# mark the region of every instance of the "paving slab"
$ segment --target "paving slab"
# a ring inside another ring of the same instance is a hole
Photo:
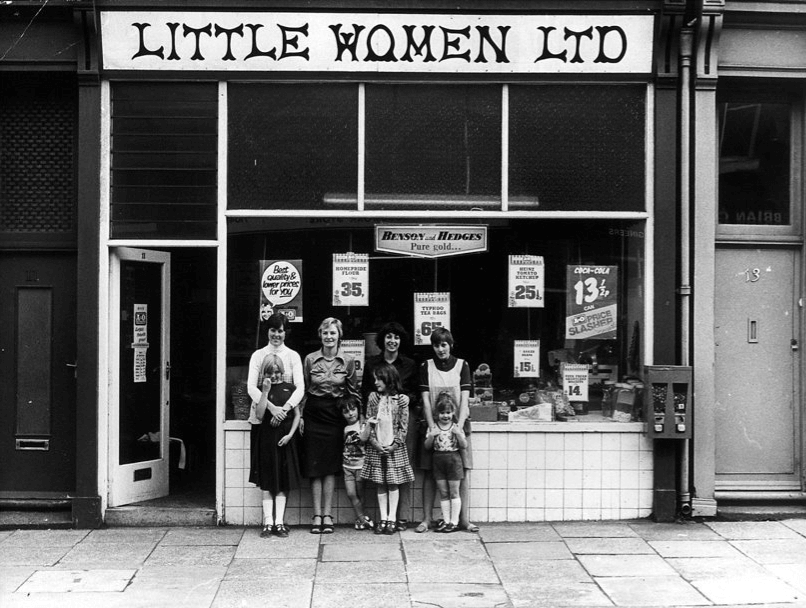
[[[487,524],[479,531],[479,536],[485,543],[494,542],[524,542],[547,541],[557,541],[561,539],[560,536],[552,525],[548,524]]]
[[[133,569],[121,570],[100,570],[39,570],[35,572],[18,588],[17,593],[41,593],[45,592],[66,593],[99,592],[121,592],[127,587],[137,571]]]
[[[356,530],[351,527],[340,527],[336,526],[334,534],[327,534],[319,535],[321,544],[357,543],[372,544],[386,543],[391,544],[399,543],[401,534],[405,534],[407,532],[388,535],[376,535],[372,530]],[[299,528],[299,533],[315,537],[318,535],[311,535],[307,528]]]
[[[206,527],[204,528],[174,528],[169,530],[164,536],[160,542],[161,545],[228,545],[237,546],[244,534],[244,528],[236,527]]]
[[[269,606],[273,608],[297,608],[310,606],[313,592],[313,581],[290,585],[284,582],[231,580],[223,580],[220,585],[214,599],[211,604],[211,608],[265,608]]]
[[[234,558],[226,570],[225,580],[281,580],[293,584],[299,581],[311,581],[317,573],[317,561],[313,558],[250,558],[246,559]]]
[[[577,560],[532,559],[514,563],[498,562],[495,566],[500,578],[505,584],[518,583],[541,585],[550,584],[568,584],[580,582],[591,583],[593,579]]]
[[[140,567],[154,550],[156,546],[156,542],[140,542],[116,545],[112,551],[106,543],[81,543],[71,548],[58,562],[60,567],[67,568],[83,569],[112,568],[122,569]]]
[[[93,530],[80,542],[85,543],[118,543],[122,544],[137,543],[156,543],[162,540],[168,531],[168,528],[108,528],[104,529]]]
[[[687,606],[708,605],[712,603],[680,576],[659,576],[657,577],[608,577],[596,578],[596,581],[610,598],[616,606],[666,606],[683,605]]]
[[[308,558],[316,559],[319,555],[320,547],[320,536],[294,531],[286,538],[271,537],[267,538],[260,538],[258,530],[247,530],[242,537],[236,551],[235,558],[277,558],[282,559],[299,558],[303,559]]]
[[[338,583],[321,583],[317,581],[310,604],[311,608],[379,608],[410,608],[407,585],[403,583],[358,584],[349,586]],[[270,595],[267,599],[270,605],[274,608],[273,599]]]
[[[806,564],[800,563],[796,564],[773,564],[766,566],[767,570],[796,589],[802,594],[806,594]]]
[[[738,577],[747,576],[764,575],[768,572],[764,567],[747,557],[741,554],[735,557],[707,557],[685,558],[667,558],[666,563],[688,580],[699,578],[709,578],[723,576],[734,576]]]
[[[806,596],[773,575],[758,575],[741,577],[729,576],[713,578],[692,579],[691,584],[713,603],[718,604],[738,603],[755,604],[763,604],[777,602],[793,602],[806,600]]]
[[[638,535],[627,523],[597,522],[559,522],[553,524],[553,527],[560,536],[564,538],[580,537],[593,538],[597,537],[610,538],[638,537]]]
[[[227,545],[223,546],[199,545],[185,546],[165,545],[158,545],[149,556],[146,562],[147,566],[180,566],[184,565],[191,566],[228,566],[235,555],[236,547]]]
[[[470,608],[513,608],[513,605],[503,587],[499,585],[441,583],[437,584],[429,583],[410,583],[409,588],[412,608]],[[382,604],[377,604],[372,607],[376,608]]]
[[[402,561],[403,558],[400,543],[391,544],[383,543],[385,544],[372,545],[360,543],[352,543],[350,544],[330,544],[322,546],[321,559],[322,562],[334,561],[349,562],[382,561]]]
[[[577,558],[590,575],[594,577],[618,577],[622,576],[633,577],[669,576],[677,575],[674,569],[660,557],[656,555],[581,555]]]
[[[37,546],[15,545],[8,546],[4,544],[0,548],[0,567],[13,566],[50,566],[56,564],[67,554],[74,548],[71,546]]]
[[[489,559],[485,546],[478,538],[472,539],[472,542],[453,542],[453,535],[436,536],[429,542],[416,541],[412,542],[404,542],[403,546],[407,561],[440,561],[465,562]]]
[[[408,583],[406,567],[402,561],[374,561],[369,568],[359,563],[346,561],[322,562],[316,565],[316,585],[323,583],[340,583],[348,586],[366,584],[399,583]]]
[[[487,551],[494,561],[503,563],[507,563],[510,560],[517,562],[525,560],[536,560],[545,559],[568,560],[573,559],[573,556],[564,542],[530,542],[526,543],[492,543],[486,546]]]
[[[672,540],[668,541],[649,541],[649,545],[660,555],[665,558],[692,557],[741,557],[742,555],[736,548],[727,541],[723,540],[707,540],[703,541],[695,540]]]
[[[0,575],[0,596],[13,592],[29,578],[39,568],[35,566],[1,566]],[[1,601],[0,606],[4,605]]]
[[[409,561],[406,566],[408,581],[414,583],[438,583],[448,581],[456,583],[497,584],[501,581],[491,560],[480,560],[466,561],[443,560],[437,561]]]
[[[806,537],[806,518],[801,519],[794,519],[782,520],[781,523],[791,529],[803,536]]]
[[[793,539],[747,540],[732,541],[733,546],[752,559],[762,564],[806,563],[806,539],[799,536]]]
[[[89,534],[89,530],[68,530],[59,529],[55,530],[17,530],[7,537],[2,540],[2,547],[15,546],[13,545],[61,547],[64,546],[70,547],[80,542]]]
[[[646,521],[630,522],[628,525],[637,535],[646,540],[722,540],[724,539],[712,529],[701,523],[686,521],[671,523],[658,523]]]
[[[581,607],[598,606],[613,606],[612,602],[594,582],[558,583],[548,583],[524,582],[511,584],[505,582],[504,587],[512,603],[515,608],[552,608],[577,606]]]
[[[642,539],[637,537],[635,538],[566,538],[565,542],[571,552],[576,555],[583,554],[602,554],[609,555],[628,554],[632,555],[639,554],[653,554],[656,552]]]
[[[757,540],[780,539],[791,539],[800,537],[800,535],[791,528],[778,521],[748,521],[728,522],[710,521],[704,523],[721,536],[730,540]]]

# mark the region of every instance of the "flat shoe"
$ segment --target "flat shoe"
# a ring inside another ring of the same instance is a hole
[[[403,519],[400,519],[396,521],[395,526],[395,530],[399,532],[406,531],[408,527],[408,521]]]
[[[260,533],[260,538],[265,538],[271,536],[274,530],[274,526],[264,525]]]
[[[457,525],[451,523],[447,523],[441,530],[437,530],[446,533],[450,533],[454,532],[458,530],[458,526],[455,526]]]
[[[275,533],[278,537],[285,538],[289,536],[289,531],[287,527],[283,524],[280,524],[275,527]]]
[[[428,531],[429,527],[427,523],[425,522],[421,522],[415,529],[415,533],[424,533]]]

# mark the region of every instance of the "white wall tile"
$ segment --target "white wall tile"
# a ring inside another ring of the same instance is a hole
[[[232,507],[242,507],[244,498],[243,495],[243,487],[235,487],[233,488],[225,488],[225,504],[227,508]]]
[[[620,476],[620,471],[617,470],[613,471],[606,470],[602,472],[602,489],[616,489],[620,488],[621,481]]]
[[[477,450],[481,451],[485,451],[489,450],[491,433],[484,433],[472,432],[472,446],[474,454]]]
[[[597,508],[587,508],[583,507],[582,512],[582,520],[592,521],[596,521],[601,520],[601,509]]]
[[[490,521],[488,511],[486,508],[477,508],[471,507],[469,511],[469,516],[472,522],[486,522]]]
[[[566,450],[564,454],[565,468],[568,469],[583,469],[583,456],[584,452],[580,450]]]
[[[617,512],[619,508],[619,490],[615,489],[603,489],[601,492],[601,501],[603,512],[606,510],[614,510]],[[613,518],[612,514],[609,518]]]
[[[546,489],[545,494],[545,501],[546,509],[563,509],[563,489]]]
[[[245,455],[249,455],[247,451],[240,449],[227,449],[224,454],[225,460],[225,469],[240,469],[245,467],[244,461]]]
[[[546,476],[545,487],[548,489],[560,489],[564,487],[564,478],[565,470],[546,470]]]
[[[583,471],[581,470],[565,470],[564,472],[563,487],[567,489],[581,489],[583,486]]]
[[[489,477],[490,471],[486,469],[482,469],[474,468],[471,474],[471,487],[485,488],[489,487]]]
[[[490,458],[489,456],[490,452],[486,451],[480,452],[476,452],[474,449],[473,454],[473,464],[474,468],[486,469],[490,468]]]
[[[508,450],[508,441],[509,433],[490,433],[489,436],[489,448],[491,451],[498,450]]]
[[[507,507],[507,522],[523,522],[527,521],[526,514],[526,507],[517,508]]]
[[[526,488],[544,488],[546,481],[546,471],[542,469],[537,470],[530,470],[526,472]]]
[[[546,508],[545,511],[545,521],[551,522],[556,521],[564,521],[564,512],[562,508]]]
[[[600,451],[602,444],[602,434],[598,433],[584,433],[583,436],[583,451]]]
[[[564,433],[551,433],[546,435],[546,452],[562,452],[564,449]]]
[[[225,511],[225,517],[228,524],[233,525],[244,525],[244,511],[243,507],[227,507]]]
[[[489,450],[489,462],[486,468],[505,469],[509,468],[509,453],[505,450]]]
[[[620,433],[621,441],[621,449],[625,451],[639,451],[641,442],[642,434],[632,433]]]
[[[262,525],[262,507],[243,507],[243,525],[252,526],[258,526]],[[288,521],[288,516],[284,517],[287,524],[292,525]]]
[[[527,448],[526,433],[509,433],[508,448],[511,451],[525,451]]]
[[[488,521],[493,522],[503,522],[507,521],[507,508],[489,508],[488,511]]]
[[[564,447],[565,451],[583,451],[583,434],[579,433],[564,433]]]
[[[545,521],[545,509],[541,508],[526,508],[526,521],[533,522],[540,522]]]
[[[622,470],[620,473],[620,487],[623,491],[625,489],[636,490],[640,487],[639,480],[639,472],[632,470]]]
[[[654,481],[654,473],[652,470],[646,471],[638,471],[639,479],[639,489],[652,489]]]
[[[504,469],[491,469],[489,472],[489,476],[488,487],[493,488],[506,488],[508,481],[508,471]]]
[[[545,489],[541,488],[528,488],[526,491],[526,503],[527,509],[537,508],[541,509],[545,508]]]
[[[544,451],[546,447],[546,435],[542,433],[526,433],[526,449],[529,451]]]
[[[526,489],[507,489],[507,509],[516,508],[526,508]]]
[[[511,470],[523,470],[527,468],[527,463],[526,454],[527,454],[525,450],[510,450],[508,454],[508,468]]]
[[[621,452],[616,450],[603,450],[601,453],[601,468],[604,470],[619,470],[621,467]]]
[[[620,509],[638,508],[639,500],[639,490],[635,489],[624,489],[622,488],[620,492],[619,505]]]
[[[582,515],[583,511],[581,508],[565,508],[563,514],[563,521],[577,521],[582,519]]]
[[[262,491],[256,487],[250,488],[244,488],[243,497],[243,505],[246,507],[253,507],[262,505]]]
[[[547,450],[545,454],[545,468],[548,470],[561,470],[565,468],[564,457],[562,450],[557,451],[553,451]]]
[[[621,444],[620,433],[602,433],[602,450],[610,450],[621,451]]]
[[[587,489],[583,489],[582,494],[582,505],[583,509],[595,509],[598,511],[602,505],[602,495],[600,490]]]
[[[526,451],[526,468],[529,470],[533,470],[537,469],[542,470],[546,468],[546,455],[545,451]]]
[[[510,470],[507,473],[507,487],[511,489],[523,489],[527,487],[527,470]]]
[[[563,492],[563,509],[581,509],[583,505],[582,499],[583,495],[583,491],[580,489],[565,489]]]
[[[582,488],[601,490],[602,484],[602,471],[595,469],[585,469],[582,473]]]
[[[507,489],[495,489],[491,488],[489,491],[488,502],[488,508],[491,510],[497,508],[505,509],[507,505]]]
[[[583,463],[582,467],[587,470],[592,469],[602,469],[602,452],[599,450],[588,450],[582,452]]]
[[[486,488],[471,488],[470,493],[470,506],[473,508],[481,508],[488,509],[489,490]]]

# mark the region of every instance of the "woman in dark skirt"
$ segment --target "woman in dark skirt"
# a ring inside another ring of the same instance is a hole
[[[303,475],[311,480],[312,501],[314,512],[311,529],[311,534],[333,533],[332,503],[335,486],[335,476],[341,473],[344,419],[338,406],[338,399],[345,395],[357,396],[355,362],[353,357],[339,350],[343,332],[341,321],[330,316],[321,322],[318,331],[322,345],[319,350],[306,356],[303,366],[306,390],[302,424]]]

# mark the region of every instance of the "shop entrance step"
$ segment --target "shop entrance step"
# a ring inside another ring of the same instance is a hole
[[[126,526],[139,527],[151,526],[158,527],[201,526],[216,526],[216,514],[214,508],[197,508],[163,507],[132,505],[127,506],[108,508],[104,517],[106,525],[120,527]]]

